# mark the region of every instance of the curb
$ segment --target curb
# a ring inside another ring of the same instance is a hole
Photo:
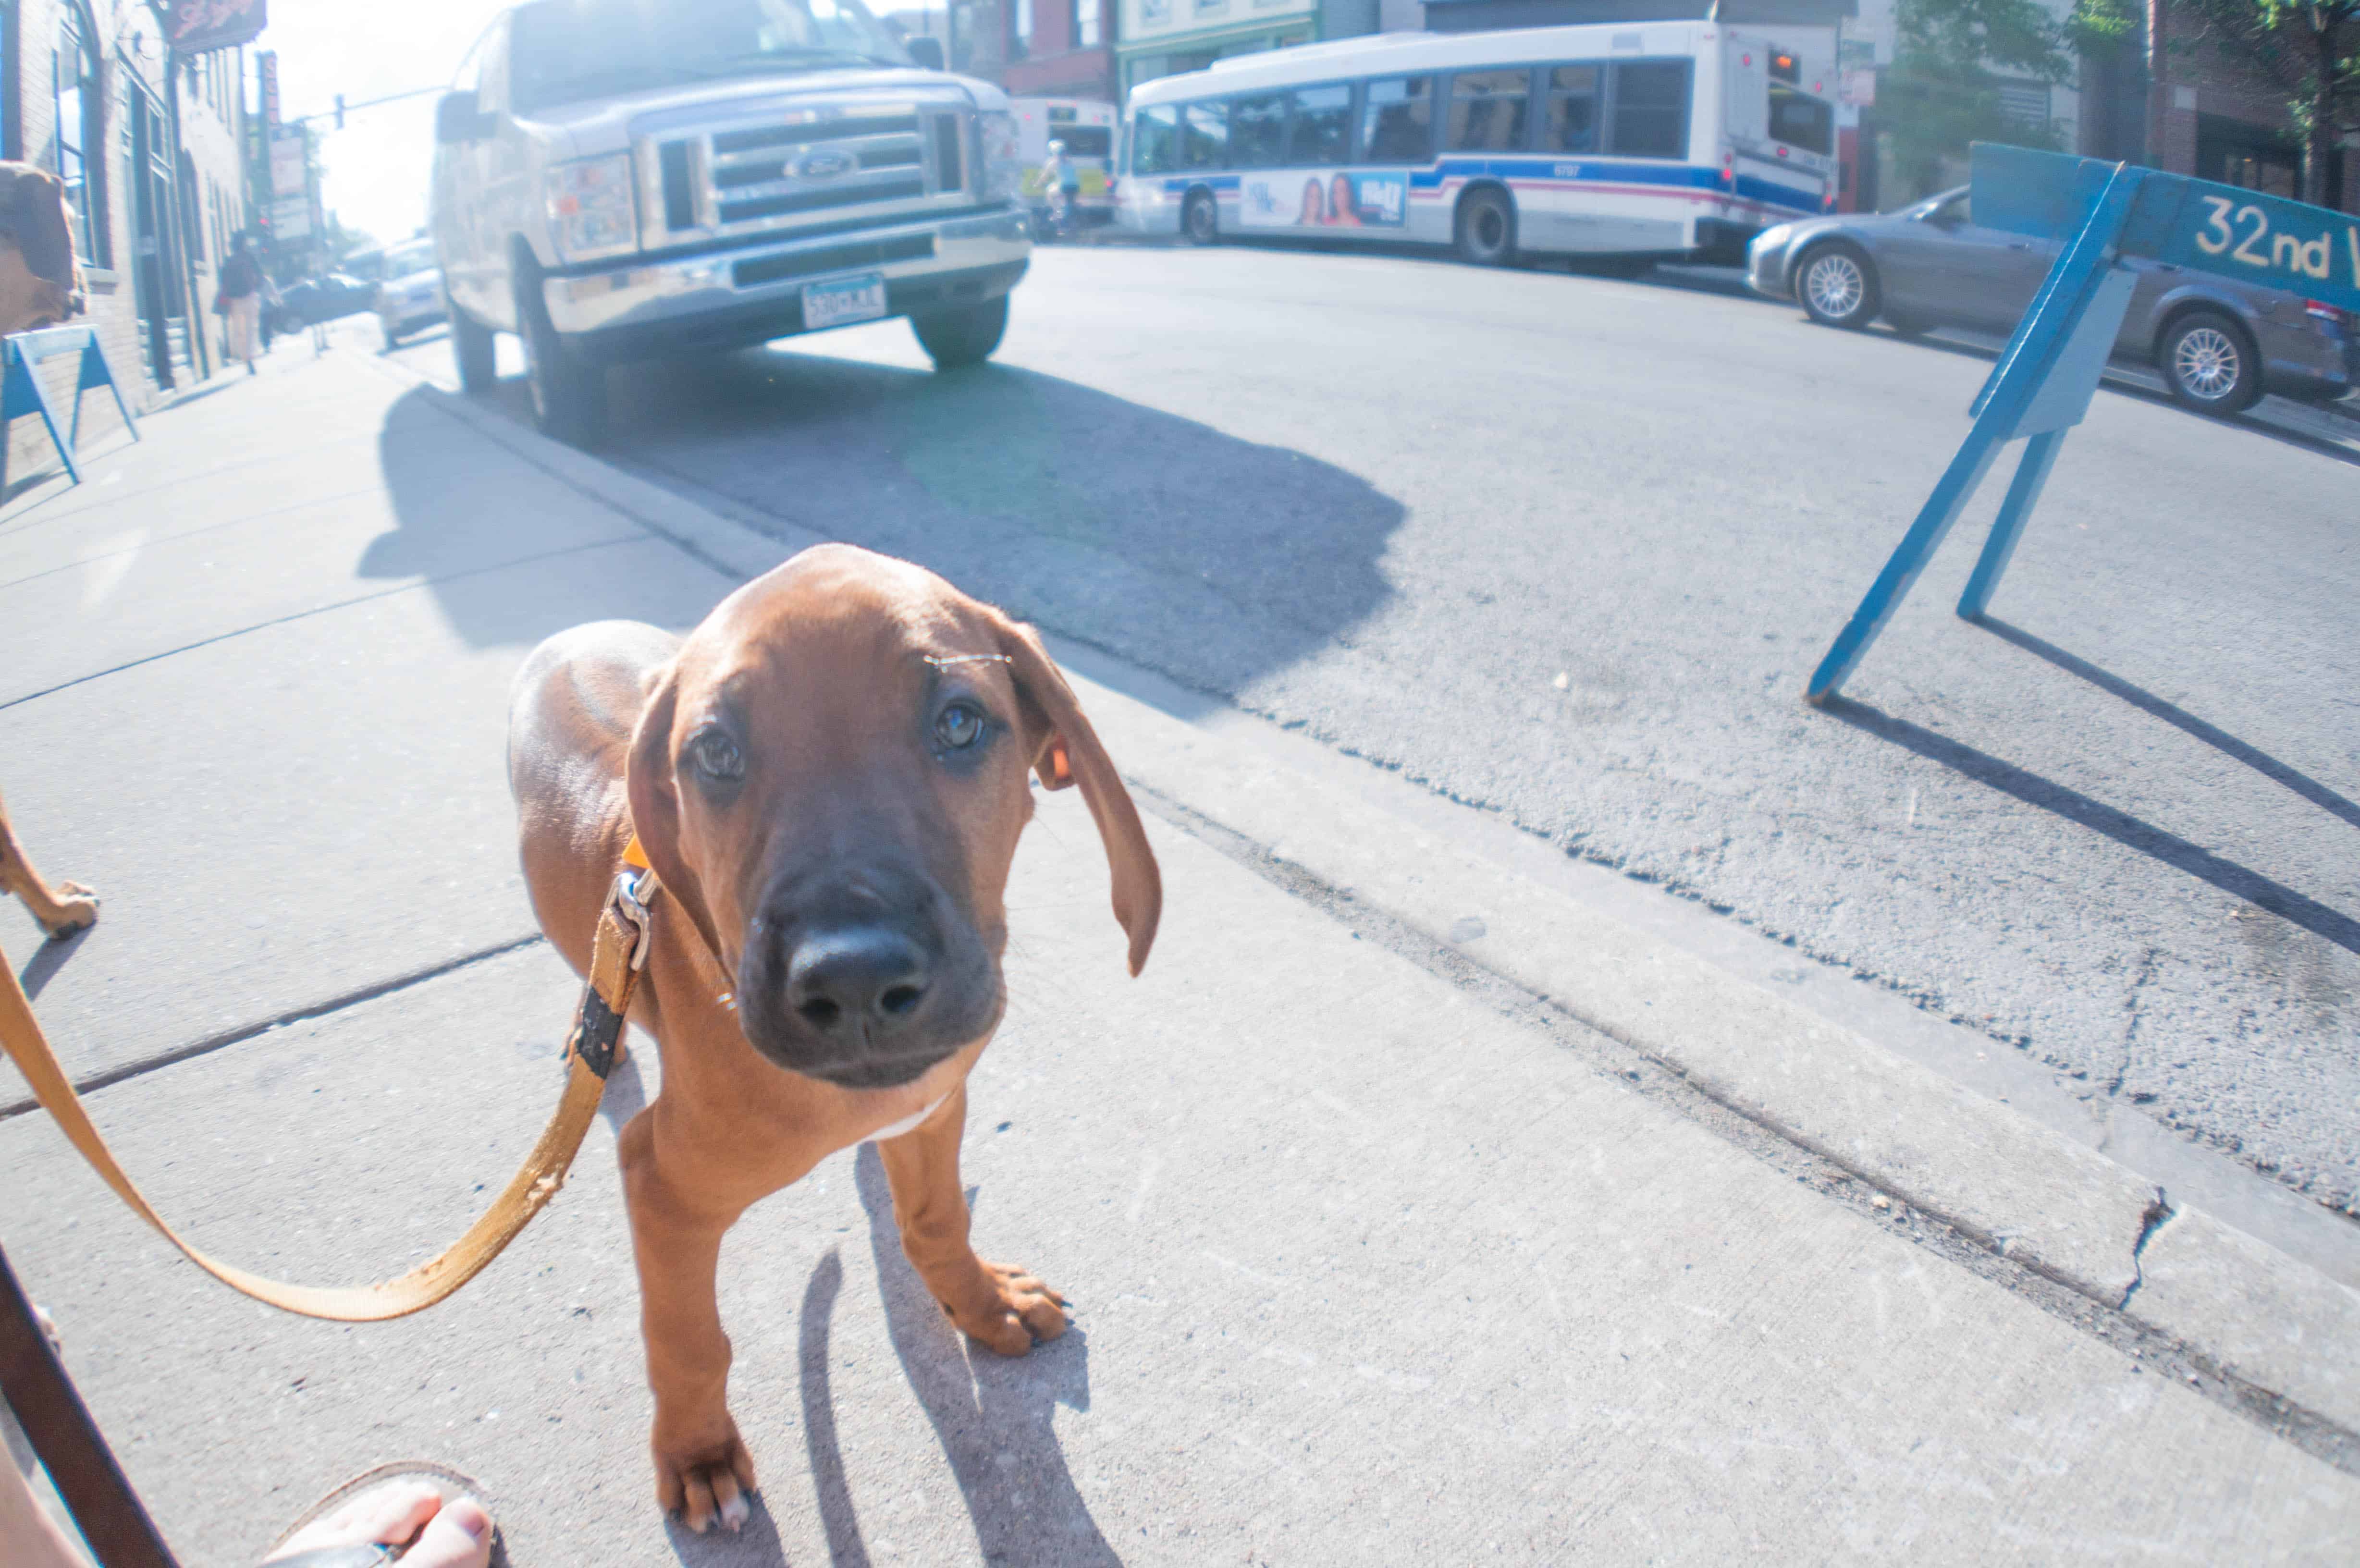
[[[1130,778],[1361,904],[1375,909],[1653,1061],[1728,1108],[1835,1164],[1885,1194],[1948,1225],[1973,1243],[2178,1345],[2235,1386],[2232,1399],[2280,1429],[2326,1426],[2343,1452],[2360,1450],[2360,1291],[2182,1202],[2108,1157],[1679,947],[1471,853],[1436,842],[1415,824],[1107,684],[1108,657],[1053,635],[1045,638]],[[578,492],[604,503],[732,578],[753,577],[824,537],[788,526],[760,532],[531,430],[406,369],[377,367],[422,387],[436,407]]]

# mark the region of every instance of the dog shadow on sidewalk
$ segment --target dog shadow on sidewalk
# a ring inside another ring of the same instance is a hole
[[[856,1183],[865,1211],[892,1346],[935,1431],[968,1510],[984,1562],[1018,1568],[1119,1568],[1120,1559],[1104,1539],[1071,1476],[1052,1421],[1057,1405],[1088,1408],[1087,1338],[1077,1327],[1020,1360],[1004,1360],[967,1343],[946,1320],[901,1253],[887,1179],[876,1147],[866,1143],[856,1155]],[[866,1568],[869,1562],[838,1447],[829,1367],[829,1328],[844,1270],[833,1251],[815,1268],[803,1301],[800,1355],[804,1427],[810,1466],[833,1563],[839,1568]]]

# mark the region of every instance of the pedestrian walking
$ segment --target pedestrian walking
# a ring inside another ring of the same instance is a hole
[[[251,376],[259,374],[255,364],[260,351],[260,323],[264,278],[260,264],[253,253],[250,240],[241,235],[231,256],[224,263],[220,272],[217,308],[224,318],[228,357],[244,361]]]

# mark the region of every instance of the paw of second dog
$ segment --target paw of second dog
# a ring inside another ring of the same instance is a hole
[[[1001,1356],[1013,1357],[1026,1354],[1035,1343],[1056,1339],[1067,1328],[1066,1299],[1022,1267],[978,1261],[991,1296],[965,1312],[945,1302],[943,1309],[960,1330]]]
[[[54,890],[59,914],[57,920],[41,921],[45,933],[53,940],[61,939],[95,923],[100,909],[100,900],[93,889],[78,883],[67,881],[58,884]]]

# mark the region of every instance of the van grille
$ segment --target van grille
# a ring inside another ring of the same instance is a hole
[[[793,109],[774,124],[739,125],[661,141],[655,149],[663,234],[650,237],[656,245],[739,234],[791,234],[810,223],[839,227],[847,220],[901,221],[967,204],[967,113],[956,107],[905,103]]]
[[[765,257],[738,264],[733,270],[733,281],[739,287],[897,261],[932,257],[936,248],[932,232],[880,241],[856,242]]]

